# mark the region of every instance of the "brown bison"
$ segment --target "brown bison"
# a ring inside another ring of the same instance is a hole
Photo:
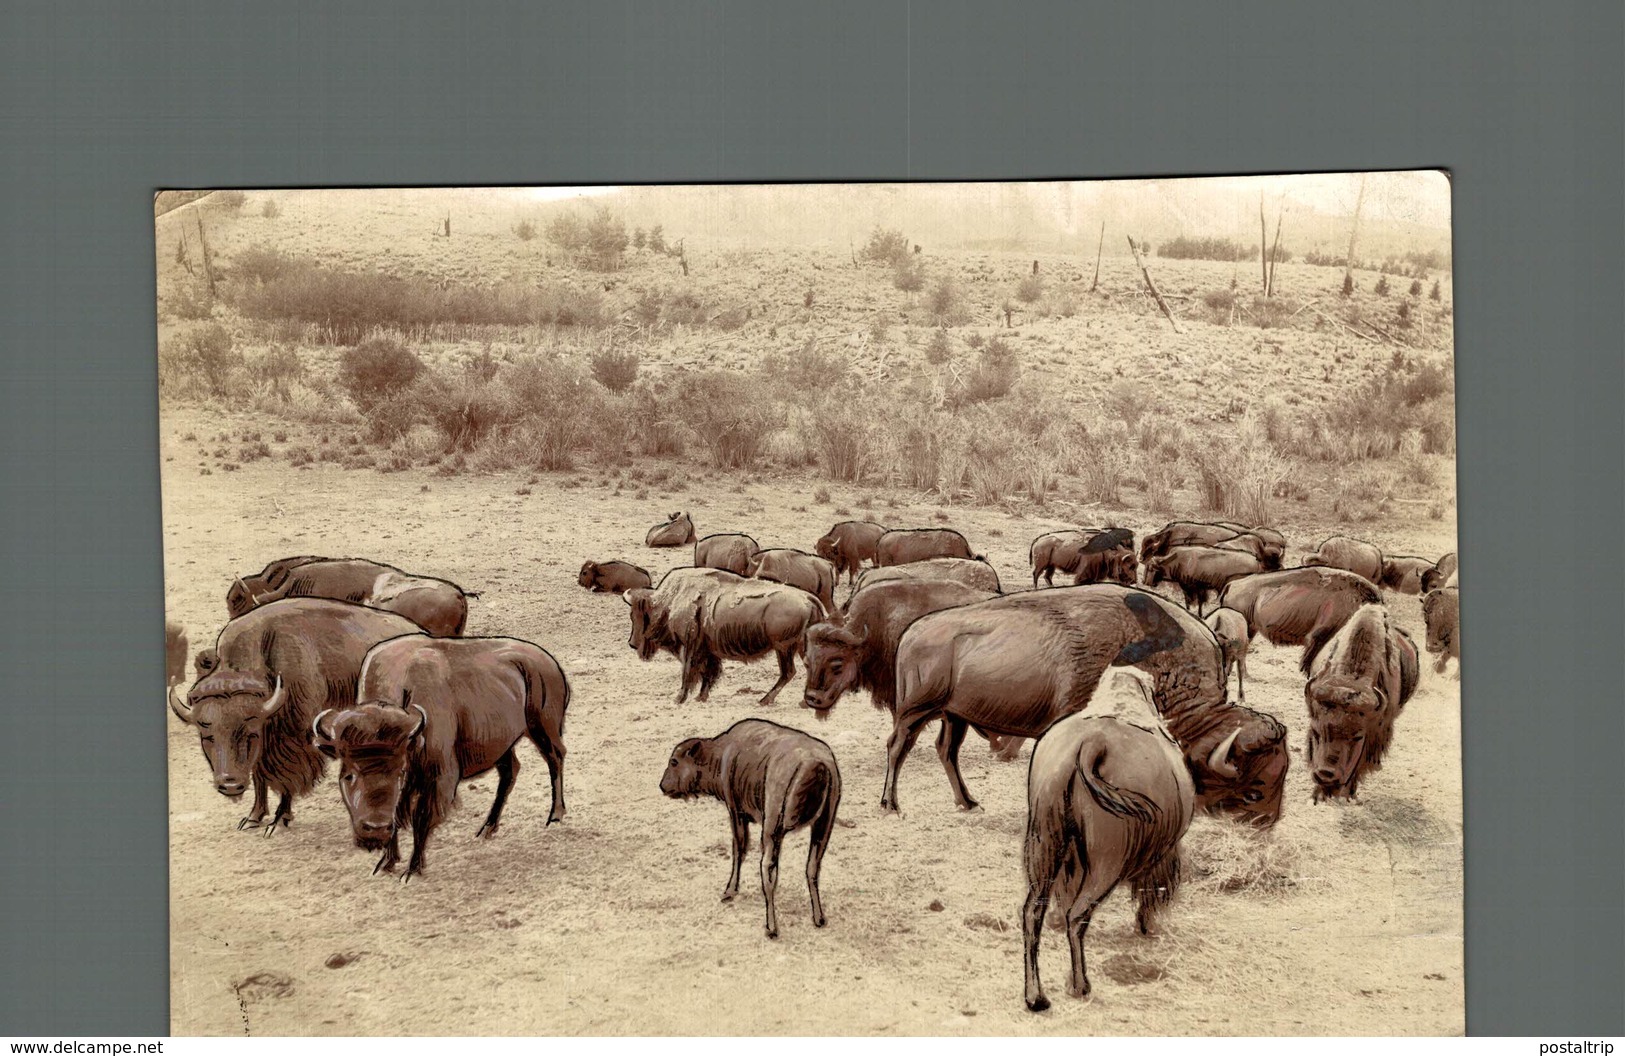
[[[1263,570],[1258,558],[1245,551],[1201,546],[1179,546],[1151,558],[1145,563],[1144,574],[1145,586],[1153,588],[1165,581],[1176,584],[1181,590],[1185,605],[1199,616],[1212,594],[1237,578],[1258,573]]]
[[[750,560],[761,550],[755,539],[747,535],[735,533],[709,535],[695,543],[693,566],[722,569],[741,576],[749,576]]]
[[[372,872],[392,872],[399,859],[399,829],[410,823],[414,845],[402,882],[423,870],[428,838],[456,802],[459,783],[496,768],[498,780],[494,801],[476,837],[493,837],[520,767],[514,748],[527,735],[545,759],[551,776],[552,804],[549,825],[565,815],[562,777],[564,720],[571,689],[554,657],[533,643],[510,638],[438,639],[415,633],[379,643],[365,654],[354,704],[321,710],[309,726],[317,750],[339,762],[341,797],[350,816],[355,843],[364,850],[384,852]]]
[[[1423,594],[1446,585],[1449,580],[1456,575],[1458,568],[1457,556],[1455,552],[1451,552],[1444,555],[1433,567],[1422,574],[1421,589]]]
[[[1284,727],[1269,716],[1225,702],[1219,644],[1198,618],[1150,591],[1108,583],[1020,593],[922,616],[902,635],[897,654],[897,713],[890,739],[882,808],[897,810],[897,775],[923,724],[941,717],[951,728],[941,756],[957,801],[964,810],[976,807],[958,771],[957,750],[969,726],[1011,736],[1037,737],[1057,720],[1086,706],[1109,665],[1135,666],[1152,676],[1155,705],[1185,754],[1202,808],[1272,825],[1278,820],[1288,759]]]
[[[234,618],[271,601],[295,597],[320,597],[373,607],[404,616],[432,635],[451,638],[462,634],[466,622],[468,598],[479,596],[446,580],[410,574],[384,563],[361,559],[300,559],[260,579],[262,589],[239,577],[227,593],[227,610]]]
[[[884,526],[870,521],[846,521],[835,524],[828,533],[818,539],[815,545],[815,553],[834,565],[838,574],[846,574],[849,583],[855,580],[864,562],[875,563],[878,540],[889,530]]]
[[[745,576],[784,584],[802,589],[817,597],[827,611],[834,611],[834,591],[837,573],[834,565],[826,559],[791,548],[773,548],[757,552],[750,560]]]
[[[673,512],[667,520],[651,528],[646,536],[645,545],[649,547],[674,547],[688,545],[695,542],[696,534],[691,517],[687,513]]]
[[[1422,605],[1426,629],[1425,646],[1428,652],[1435,655],[1435,672],[1444,673],[1449,660],[1453,658],[1460,662],[1459,587],[1452,586],[1435,589],[1423,596]]]
[[[1394,721],[1418,684],[1419,666],[1415,645],[1381,605],[1365,605],[1310,659],[1309,679],[1304,691],[1310,718],[1306,760],[1314,786],[1313,800],[1355,797],[1359,783],[1367,773],[1378,770],[1391,739]]]
[[[1072,530],[1048,533],[1038,536],[1030,546],[1029,555],[1033,571],[1033,584],[1036,589],[1041,576],[1048,586],[1053,586],[1053,576],[1056,571],[1074,575],[1076,584],[1111,581],[1133,584],[1137,570],[1133,547],[1133,533],[1126,528]]]
[[[681,686],[675,701],[682,704],[697,684],[702,702],[720,675],[722,659],[751,661],[774,652],[779,661],[779,679],[759,703],[769,706],[795,673],[794,657],[801,648],[805,628],[825,615],[819,600],[803,590],[764,580],[751,580],[717,569],[680,568],[671,570],[654,589],[636,588],[621,595],[631,609],[630,646],[647,662],[663,649],[678,657],[682,664]]]
[[[1239,612],[1246,619],[1249,640],[1260,634],[1275,645],[1305,645],[1304,670],[1309,656],[1342,627],[1348,618],[1363,605],[1381,603],[1381,594],[1372,583],[1350,571],[1321,567],[1304,567],[1256,574],[1232,581],[1220,591],[1219,604]]]
[[[876,541],[876,565],[882,567],[891,566],[937,558],[977,559],[965,537],[952,529],[923,528],[919,529],[896,529],[888,531]]]
[[[186,681],[186,665],[189,643],[185,628],[178,622],[165,620],[165,650],[166,686],[174,686]]]
[[[1214,609],[1203,621],[1212,631],[1220,646],[1224,680],[1227,687],[1230,672],[1234,667],[1236,674],[1239,700],[1245,703],[1245,660],[1249,644],[1249,637],[1246,618],[1235,610],[1221,607]]]
[[[1405,594],[1416,595],[1422,593],[1422,579],[1425,573],[1435,568],[1434,562],[1424,558],[1409,556],[1385,557],[1382,567],[1379,586]]]
[[[1251,529],[1233,522],[1212,523],[1176,521],[1155,532],[1147,534],[1142,541],[1140,559],[1142,564],[1177,547],[1183,546],[1226,547],[1230,549],[1243,549],[1255,556],[1265,570],[1279,570],[1285,553],[1285,540],[1278,531],[1266,528]]]
[[[822,927],[827,923],[818,885],[821,863],[832,833],[840,800],[841,782],[835,756],[825,742],[802,732],[763,719],[744,719],[713,738],[690,738],[677,744],[660,781],[660,791],[670,798],[685,799],[711,795],[727,805],[733,845],[732,869],[721,900],[730,903],[737,894],[752,821],[762,827],[761,880],[766,912],[766,937],[777,938],[776,888],[783,837],[800,828],[811,826],[806,872],[814,927]]]
[[[1332,536],[1323,541],[1303,562],[1306,567],[1327,567],[1347,570],[1356,574],[1376,585],[1381,585],[1384,560],[1381,549],[1371,543],[1342,536]]]
[[[937,581],[954,582],[975,589],[998,593],[1002,590],[996,570],[985,560],[971,560],[955,558],[937,558],[866,570],[858,578],[854,596],[865,589],[881,583],[897,581]]]
[[[1028,776],[1028,818],[1023,857],[1027,888],[1023,909],[1025,1004],[1034,1013],[1050,1007],[1039,978],[1038,955],[1043,921],[1052,903],[1064,913],[1071,954],[1070,995],[1082,998],[1090,993],[1083,943],[1095,909],[1119,883],[1128,882],[1135,898],[1139,931],[1147,934],[1158,910],[1172,899],[1179,881],[1179,844],[1192,819],[1196,799],[1192,779],[1179,748],[1155,720],[1154,713],[1141,722],[1087,711],[1058,719],[1035,744]],[[1125,685],[1116,691],[1150,695],[1142,675],[1117,672],[1110,681]]]
[[[653,581],[648,571],[638,566],[619,560],[596,562],[589,560],[583,564],[578,577],[579,585],[592,592],[603,592],[622,594],[629,589],[650,587]]]
[[[178,718],[196,728],[218,792],[232,799],[242,796],[251,780],[254,787],[254,804],[238,829],[265,827],[265,835],[290,822],[292,800],[309,792],[324,773],[325,759],[310,742],[310,721],[320,710],[354,704],[356,679],[367,651],[381,641],[421,630],[405,616],[325,598],[292,598],[271,602],[227,623],[213,648],[201,651],[196,660],[198,679],[183,700],[177,687],[170,690],[170,706]],[[271,821],[264,821],[270,791],[278,792],[279,801]]]

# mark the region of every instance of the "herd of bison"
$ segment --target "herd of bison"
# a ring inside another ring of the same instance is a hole
[[[693,561],[659,580],[626,560],[586,561],[578,578],[582,589],[620,595],[629,609],[630,647],[646,662],[667,651],[680,661],[678,701],[707,698],[727,661],[776,657],[780,676],[759,703],[771,706],[804,660],[803,705],[824,719],[847,691],[862,690],[893,715],[881,807],[899,811],[898,774],[923,726],[938,719],[937,753],[960,808],[978,806],[959,769],[958,750],[973,729],[1006,761],[1031,737],[1023,919],[1026,1007],[1048,1008],[1036,968],[1040,931],[1052,903],[1071,943],[1071,994],[1089,993],[1082,942],[1095,907],[1121,882],[1134,893],[1142,932],[1177,888],[1179,843],[1197,809],[1267,827],[1279,820],[1289,755],[1283,724],[1245,706],[1246,652],[1254,637],[1301,648],[1309,731],[1304,753],[1316,799],[1349,798],[1380,762],[1420,674],[1417,647],[1383,607],[1383,590],[1423,595],[1427,647],[1440,673],[1459,652],[1457,559],[1384,556],[1375,545],[1337,535],[1322,542],[1298,567],[1282,568],[1287,541],[1273,528],[1177,521],[1138,540],[1124,527],[1045,533],[1030,546],[1033,589],[1004,593],[996,572],[956,530],[840,522],[806,552],[731,533],[698,537],[690,517],[677,512],[648,532],[647,547],[693,547]],[[196,680],[185,694],[186,632],[167,624],[169,705],[198,734],[217,792],[254,801],[238,827],[270,834],[291,822],[293,800],[312,791],[333,759],[356,845],[381,853],[373,873],[397,870],[401,829],[413,836],[402,882],[421,872],[430,835],[455,800],[459,783],[495,769],[499,784],[478,836],[495,835],[519,770],[517,743],[528,736],[549,767],[552,823],[564,817],[564,727],[571,689],[562,665],[541,646],[509,637],[463,637],[470,590],[369,560],[287,556],[229,584],[226,627],[194,660]],[[759,827],[767,936],[777,937],[775,896],[782,839],[792,830],[811,829],[806,874],[814,925],[826,923],[817,879],[843,793],[837,759],[825,741],[771,721],[748,717],[715,736],[689,738],[674,747],[658,787],[668,797],[715,797],[727,806],[734,854],[723,899],[736,896],[752,823]],[[1182,605],[1155,591],[1163,582],[1177,586]]]

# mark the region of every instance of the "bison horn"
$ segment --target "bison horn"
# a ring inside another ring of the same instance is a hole
[[[332,713],[335,709],[329,708],[320,712],[314,717],[311,728],[313,742],[319,744],[331,743],[333,736],[323,731],[322,724],[325,717]]]
[[[168,695],[168,702],[174,714],[184,722],[191,724],[193,721],[191,708],[180,695],[179,686],[171,686]]]
[[[262,718],[268,718],[278,710],[284,702],[284,688],[281,676],[277,675],[273,694],[261,705],[260,712]]]
[[[1207,764],[1210,769],[1222,776],[1231,779],[1236,778],[1239,773],[1238,769],[1230,760],[1230,756],[1235,743],[1241,731],[1239,727],[1227,736],[1213,751],[1208,758]]]
[[[417,724],[409,734],[407,739],[410,740],[419,735],[424,729],[426,725],[428,716],[426,712],[421,706],[414,703],[408,706],[418,712],[419,718]]]

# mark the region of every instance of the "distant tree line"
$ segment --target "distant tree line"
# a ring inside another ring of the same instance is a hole
[[[1157,250],[1157,256],[1170,259],[1196,259],[1232,262],[1258,259],[1259,251],[1256,247],[1223,238],[1195,238],[1180,236],[1164,242]],[[1289,262],[1294,254],[1286,247],[1277,247],[1275,258],[1277,262]]]

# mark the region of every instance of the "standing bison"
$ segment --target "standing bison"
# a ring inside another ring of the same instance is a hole
[[[816,596],[827,611],[834,611],[834,590],[837,573],[834,565],[826,559],[790,548],[774,548],[760,551],[753,555],[744,574],[750,577],[796,587]]]
[[[996,594],[1001,592],[1001,586],[996,570],[984,559],[937,558],[866,570],[858,578],[854,596],[868,588],[882,583],[898,581],[932,581],[951,582]]]
[[[1428,652],[1435,655],[1435,672],[1443,674],[1450,659],[1454,658],[1460,664],[1459,587],[1451,586],[1431,591],[1423,597],[1422,606],[1426,629],[1425,646]]]
[[[355,687],[365,653],[378,642],[421,630],[404,616],[344,602],[318,598],[291,598],[266,604],[226,624],[213,648],[200,653],[196,662],[199,678],[184,699],[172,687],[169,702],[176,716],[196,729],[218,793],[235,800],[254,784],[254,804],[238,829],[263,828],[267,836],[290,821],[292,800],[309,792],[324,773],[324,758],[309,741],[312,717],[325,708],[348,708],[355,702]],[[271,821],[264,821],[270,791],[278,792],[279,801]]]
[[[1214,634],[1220,646],[1224,681],[1227,687],[1230,671],[1235,668],[1239,701],[1245,703],[1245,661],[1249,643],[1249,637],[1246,619],[1236,610],[1220,607],[1210,613],[1203,621]]]
[[[187,655],[189,644],[185,628],[178,622],[165,620],[165,654],[166,686],[175,686],[185,681]]]
[[[964,536],[951,529],[897,529],[886,532],[876,543],[876,564],[881,567],[897,565],[935,558],[977,559]]]
[[[1047,586],[1052,586],[1055,571],[1073,575],[1075,584],[1110,581],[1133,585],[1137,570],[1133,547],[1133,533],[1126,528],[1072,530],[1049,533],[1035,537],[1029,551],[1035,589],[1042,576]]]
[[[695,542],[696,534],[691,517],[685,512],[672,512],[667,520],[652,527],[646,535],[645,545],[653,548],[685,546]]]
[[[514,748],[527,735],[547,762],[553,790],[549,825],[565,816],[562,773],[565,751],[562,734],[571,689],[553,656],[532,643],[510,638],[437,639],[415,633],[379,643],[367,653],[361,669],[355,704],[322,710],[309,726],[316,749],[339,762],[341,796],[350,817],[357,847],[383,853],[373,871],[392,872],[399,860],[399,829],[410,823],[414,845],[402,883],[423,870],[428,838],[456,802],[459,783],[495,768],[499,776],[494,801],[477,837],[494,836],[520,767]]]
[[[1258,573],[1264,569],[1257,557],[1245,551],[1201,546],[1178,546],[1146,561],[1144,572],[1145,586],[1153,588],[1165,580],[1180,587],[1186,608],[1200,615],[1210,597],[1230,582],[1241,577]]]
[[[864,562],[876,563],[878,540],[889,530],[884,526],[870,521],[844,521],[837,524],[815,542],[815,554],[834,564],[837,574],[846,574],[849,583],[855,580]]]
[[[1238,611],[1247,622],[1248,639],[1261,634],[1274,645],[1305,645],[1304,662],[1306,671],[1308,660],[1361,606],[1381,603],[1381,594],[1372,583],[1347,570],[1316,567],[1303,567],[1247,576],[1231,582],[1220,592],[1219,605]]]
[[[627,590],[642,587],[647,588],[653,583],[647,570],[627,562],[616,560],[597,562],[588,560],[584,563],[578,576],[578,584],[591,592],[602,592],[622,594]]]
[[[1314,786],[1313,799],[1352,798],[1365,775],[1380,768],[1383,755],[1390,744],[1394,722],[1419,682],[1419,663],[1413,642],[1381,605],[1367,605],[1358,610],[1322,648],[1309,658],[1309,679],[1304,691],[1310,718],[1306,760]]]
[[[411,574],[389,565],[362,559],[289,558],[271,575],[256,578],[260,586],[238,577],[227,594],[227,611],[234,618],[262,605],[282,598],[319,597],[368,606],[400,614],[438,638],[461,636],[466,622],[468,597],[479,596],[445,580]]]
[[[760,549],[755,539],[747,535],[735,533],[709,535],[695,543],[693,563],[695,567],[724,569],[742,577],[750,575],[749,568],[751,560]]]
[[[1322,542],[1304,561],[1305,566],[1343,569],[1355,573],[1375,585],[1381,585],[1384,565],[1384,559],[1380,548],[1371,543],[1342,536],[1332,536]]]
[[[1285,552],[1285,539],[1279,532],[1268,528],[1251,528],[1232,522],[1213,523],[1177,521],[1143,537],[1140,558],[1142,563],[1182,546],[1224,547],[1230,549],[1243,549],[1257,557],[1264,570],[1280,569]]]

